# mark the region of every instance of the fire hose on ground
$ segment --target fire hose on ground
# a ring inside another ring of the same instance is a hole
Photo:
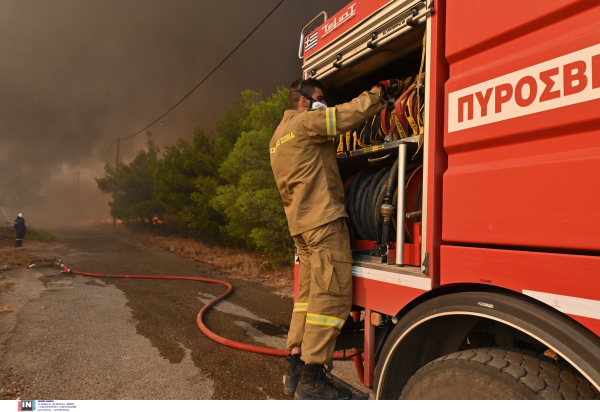
[[[227,287],[226,291],[209,302],[200,310],[197,316],[197,323],[201,331],[209,338],[217,342],[227,346],[249,352],[280,357],[286,357],[290,355],[289,350],[277,349],[247,344],[222,337],[211,331],[206,325],[203,320],[204,315],[217,303],[229,296],[233,290],[232,285],[227,282],[216,279],[191,277],[187,276],[166,276],[144,275],[133,275],[99,274],[73,270],[60,260],[56,263],[62,267],[61,273],[66,274],[73,274],[99,278],[132,279],[158,279],[181,280],[187,280],[221,284]],[[362,359],[362,355],[360,351],[356,351],[346,357],[346,353],[334,353],[334,360],[349,360],[353,358],[359,380],[363,383],[364,375],[364,369]],[[354,320],[358,320],[358,313],[353,313]]]

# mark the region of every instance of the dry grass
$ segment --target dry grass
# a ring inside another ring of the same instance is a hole
[[[11,307],[5,306],[0,306],[0,315],[1,315],[8,312],[12,312],[16,311],[16,309]]]
[[[11,399],[15,399],[20,396],[25,388],[23,384],[11,381],[14,378],[5,377],[4,376],[2,380],[4,384],[0,389],[0,399],[5,400]]]
[[[25,249],[14,249],[14,239],[11,238],[7,239],[0,236],[0,267],[7,265],[10,270],[17,268],[26,268],[33,262],[42,262],[44,259],[32,253],[36,250],[36,245],[40,245],[44,243],[37,241],[28,242]],[[2,280],[4,279],[0,271],[0,294],[5,292],[10,286],[16,283],[16,282],[9,280]],[[14,308],[4,306],[0,306],[0,315],[7,312],[11,312],[15,310]]]
[[[13,267],[27,267],[31,259],[24,250],[8,250],[0,250],[0,266],[7,265],[12,268]]]
[[[0,280],[0,292],[5,288],[11,285],[13,285],[17,282],[12,281],[2,280]],[[0,276],[0,279],[3,279],[3,276]]]
[[[23,268],[27,267],[32,263],[36,263],[37,266],[48,263],[52,260],[52,257],[42,257],[41,252],[45,255],[48,253],[52,253],[52,251],[47,249],[45,243],[37,241],[29,241],[24,249],[15,249],[12,244],[0,243],[0,266],[8,265],[11,268]]]
[[[8,265],[10,268],[23,267],[27,267],[35,257],[28,253],[36,249],[37,246],[44,244],[45,243],[37,240],[30,240],[26,239],[24,244],[25,248],[21,249],[15,249],[14,246],[15,239],[14,238],[14,230],[4,228],[0,228],[0,266]]]
[[[0,275],[0,294],[1,294],[6,291],[6,289],[10,286],[15,284],[16,282],[13,281],[3,280],[3,276]],[[13,312],[17,309],[7,306],[0,306],[0,315],[1,315],[8,312]]]
[[[220,246],[209,246],[198,240],[175,237],[166,237],[144,234],[133,235],[146,243],[156,245],[168,251],[215,266],[237,278],[256,279],[277,289],[277,294],[288,296],[293,296],[293,266],[274,266],[260,253],[228,248]]]

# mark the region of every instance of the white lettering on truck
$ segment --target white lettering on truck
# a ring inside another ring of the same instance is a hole
[[[448,129],[449,133],[575,104],[600,98],[600,44],[551,60],[448,94]]]
[[[321,27],[322,31],[323,29],[322,38],[324,38],[328,35],[334,31],[339,27],[343,25],[349,20],[355,17],[357,13],[357,4],[356,2],[349,6],[348,6],[345,13],[337,18],[335,18],[333,22],[325,25]]]

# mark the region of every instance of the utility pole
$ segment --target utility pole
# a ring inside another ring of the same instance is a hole
[[[80,178],[80,172],[78,169],[77,174],[77,185],[76,200],[77,212],[78,218],[80,214],[79,201],[79,196]]]
[[[115,178],[117,175],[119,163],[119,158],[120,142],[120,138],[118,138],[117,141],[116,161],[115,168]],[[116,220],[114,216],[113,217],[113,232],[115,231],[116,225]],[[116,207],[116,197],[115,197],[113,202]]]

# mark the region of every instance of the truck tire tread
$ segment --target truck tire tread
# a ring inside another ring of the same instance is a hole
[[[412,381],[421,374],[425,374],[430,370],[441,363],[460,362],[471,362],[493,367],[502,373],[510,376],[528,387],[536,394],[545,399],[588,400],[600,399],[600,392],[582,376],[571,368],[568,364],[528,352],[514,349],[508,350],[496,348],[481,348],[467,350],[450,354],[437,359],[424,366],[408,381],[406,387],[410,386]]]

